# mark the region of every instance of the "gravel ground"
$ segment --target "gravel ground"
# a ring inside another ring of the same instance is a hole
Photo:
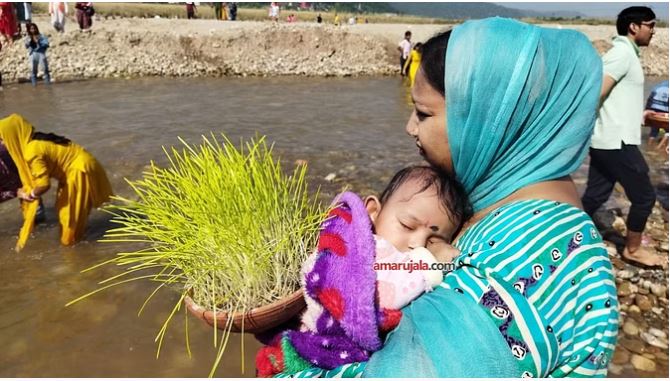
[[[38,26],[49,37],[51,46],[48,55],[52,76],[56,81],[80,79],[149,76],[265,76],[288,75],[327,76],[391,75],[397,74],[397,53],[395,47],[407,29],[413,31],[413,41],[422,41],[450,25],[363,24],[337,27],[312,23],[224,22],[212,20],[154,19],[100,19],[95,21],[92,32],[80,33],[72,20],[68,20],[65,34],[57,34],[49,24],[48,19],[42,16],[36,19]],[[22,41],[17,40],[13,45],[4,47],[0,55],[0,69],[5,83],[28,81],[29,75],[27,53]],[[658,29],[651,47],[643,49],[642,60],[646,75],[668,76],[668,28]],[[615,32],[613,26],[568,26],[584,32],[601,52],[608,49]],[[549,27],[569,27],[557,25],[545,25]]]

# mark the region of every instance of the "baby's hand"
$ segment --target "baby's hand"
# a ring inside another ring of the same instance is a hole
[[[460,251],[453,246],[443,241],[438,241],[434,243],[429,242],[426,248],[430,251],[438,262],[451,262],[456,256],[460,255]]]

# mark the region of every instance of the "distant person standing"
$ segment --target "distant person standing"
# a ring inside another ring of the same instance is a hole
[[[648,174],[649,169],[643,156],[638,147],[641,143],[641,124],[644,106],[644,74],[639,59],[640,47],[648,46],[655,31],[655,14],[650,8],[642,6],[635,6],[624,9],[618,16],[617,21],[618,36],[613,39],[613,46],[602,58],[604,75],[600,99],[601,105],[591,142],[589,171],[587,187],[582,199],[584,210],[591,216],[608,200],[616,182],[621,183],[631,204],[626,224],[627,234],[623,257],[640,264],[650,266],[665,265],[667,259],[649,252],[641,245],[643,232],[648,218],[655,203],[656,195]]]
[[[279,18],[280,10],[278,3],[274,2],[273,1],[270,5],[269,12],[269,17],[272,21],[277,22],[278,22]]]
[[[228,7],[227,3],[223,2],[221,8],[221,20],[226,21],[229,19],[228,11]]]
[[[94,10],[92,2],[77,2],[75,5],[76,13],[76,17],[80,30],[88,32],[92,26],[92,17],[94,14]]]
[[[321,15],[320,12],[317,16],[316,20],[318,24],[321,24],[323,20]]]
[[[66,17],[68,13],[68,7],[67,2],[49,2],[49,13],[51,17],[51,23],[54,28],[57,32],[64,33],[65,27]]]
[[[18,28],[18,32],[20,36],[22,29],[21,25],[24,24],[26,25],[26,33],[27,31],[27,25],[32,22],[32,2],[18,2],[14,4],[16,13]]]
[[[335,12],[334,21],[334,25],[336,26],[340,26],[340,24],[341,24],[339,15],[336,13]]]
[[[29,52],[30,61],[32,66],[31,79],[32,85],[36,87],[38,71],[40,65],[43,67],[45,84],[50,84],[50,76],[46,54],[49,44],[48,40],[44,35],[40,34],[39,30],[36,24],[32,23],[27,25],[28,36],[25,41],[25,45]]]
[[[229,17],[230,21],[236,21],[237,19],[237,3],[235,2],[233,2],[229,4]]]
[[[196,14],[196,6],[194,2],[186,2],[186,5],[187,19],[194,19]]]
[[[399,44],[397,48],[400,53],[400,63],[401,75],[403,76],[407,75],[405,64],[411,52],[412,45],[411,42],[411,38],[412,34],[411,31],[406,31],[403,40]]]
[[[422,48],[422,43],[418,42],[411,51],[408,59],[407,59],[403,68],[403,72],[407,73],[409,80],[410,88],[414,85],[416,74],[420,66],[422,56],[421,52]]]
[[[213,5],[215,16],[216,19],[218,20],[222,20],[222,3],[220,2],[214,2]]]
[[[17,23],[15,15],[14,10],[13,4],[8,2],[0,2],[0,35],[4,38],[7,45],[12,45],[14,36],[17,32]]]

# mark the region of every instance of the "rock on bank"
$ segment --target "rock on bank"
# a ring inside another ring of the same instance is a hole
[[[57,80],[120,77],[155,76],[184,77],[213,76],[264,76],[287,75],[326,76],[388,75],[398,70],[385,42],[378,39],[352,34],[347,29],[306,24],[298,25],[274,25],[270,23],[254,23],[253,27],[227,22],[214,25],[224,30],[208,29],[202,30],[180,29],[181,20],[155,20],[175,23],[175,29],[170,30],[166,24],[157,28],[138,28],[138,24],[151,24],[153,20],[105,20],[95,24],[91,33],[80,33],[71,22],[65,34],[54,33],[46,21],[38,24],[51,41],[48,56],[52,77]],[[28,79],[30,72],[27,53],[22,41],[18,41],[1,52],[0,68],[5,82]],[[134,28],[124,28],[130,21],[134,21]],[[115,28],[109,28],[112,23],[120,24]]]
[[[413,30],[416,41],[424,40],[448,25],[420,25],[372,24],[337,27],[312,23],[282,24],[277,25],[267,22],[223,22],[214,20],[152,19],[107,19],[95,20],[92,33],[80,33],[75,23],[68,19],[65,34],[55,34],[46,17],[38,17],[36,21],[41,31],[49,37],[51,46],[48,55],[52,76],[56,81],[74,79],[155,76],[182,77],[215,76],[266,76],[289,75],[324,76],[390,75],[398,73],[396,45],[406,29]],[[28,80],[30,71],[26,49],[18,39],[12,46],[5,46],[0,55],[0,71],[5,82]],[[667,76],[668,48],[667,28],[658,30],[651,47],[643,50],[642,60],[647,75]],[[613,34],[613,26],[575,26],[590,37],[599,50],[607,47],[609,34]]]

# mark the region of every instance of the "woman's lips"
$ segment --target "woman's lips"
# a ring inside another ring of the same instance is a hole
[[[420,155],[425,157],[425,152],[421,145],[417,142],[416,145],[419,151],[419,153]]]

